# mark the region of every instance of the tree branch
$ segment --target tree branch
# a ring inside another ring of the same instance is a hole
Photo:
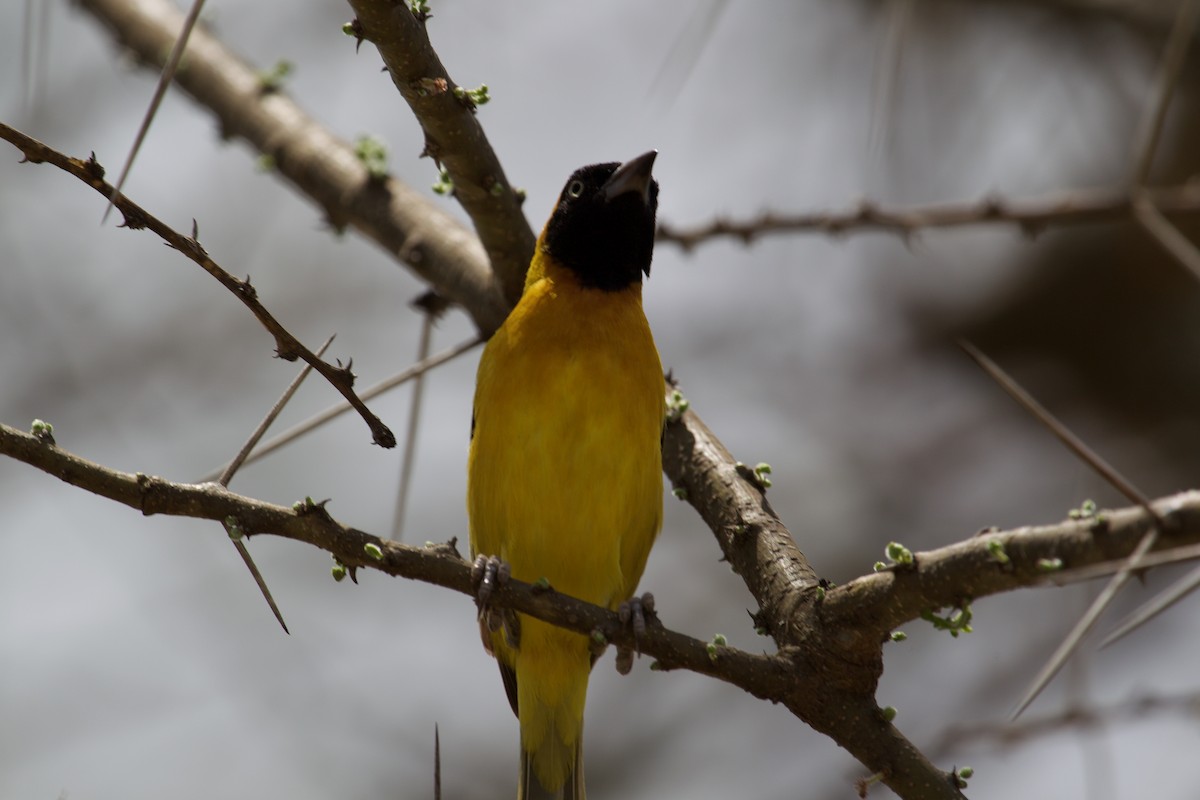
[[[123,195],[113,197],[113,187],[103,179],[104,169],[95,159],[94,154],[86,161],[69,157],[5,124],[0,122],[0,138],[8,141],[22,151],[26,161],[33,163],[49,163],[74,176],[107,198],[113,198],[111,202],[124,215],[124,226],[132,230],[148,228],[174,249],[195,262],[238,298],[254,315],[275,340],[277,356],[289,362],[301,358],[334,386],[360,415],[371,430],[374,443],[386,448],[394,447],[396,443],[393,433],[365,404],[353,391],[354,378],[349,365],[334,367],[323,360],[301,343],[262,305],[249,279],[240,280],[219,266],[207,253],[196,238],[180,234]]]
[[[825,624],[859,630],[863,636],[883,636],[897,626],[920,616],[923,610],[955,606],[974,599],[1019,588],[1069,581],[1073,570],[1107,562],[1119,562],[1127,558],[1148,531],[1154,527],[1154,519],[1139,507],[1100,511],[1088,518],[1068,520],[1052,525],[983,532],[972,538],[934,551],[915,553],[912,566],[897,566],[859,578],[829,591],[820,609]],[[1200,543],[1200,491],[1193,490],[1155,500],[1151,505],[1162,520],[1163,530],[1151,552],[1158,552]]]
[[[312,545],[331,553],[338,562],[352,569],[371,568],[388,575],[426,582],[476,597],[470,564],[457,553],[453,538],[449,544],[413,548],[339,523],[326,512],[324,503],[301,502],[290,509],[237,494],[216,483],[185,484],[139,473],[121,472],[90,461],[64,450],[50,440],[0,424],[0,453],[33,466],[69,484],[130,507],[147,516],[158,514],[230,522],[247,535],[268,533]],[[791,680],[786,661],[776,656],[754,655],[724,645],[711,654],[708,643],[651,623],[644,636],[636,640],[628,626],[621,623],[616,613],[557,592],[512,579],[497,589],[488,601],[497,606],[511,608],[583,634],[601,633],[609,643],[633,647],[658,659],[664,669],[681,668],[718,678],[763,698],[777,697],[787,691]]]
[[[919,555],[915,567],[866,576],[835,590],[822,589],[811,566],[766,501],[761,480],[734,459],[695,414],[676,408],[664,439],[664,469],[713,530],[724,554],[760,605],[759,623],[779,645],[777,656],[757,656],[653,627],[638,645],[667,668],[686,668],[726,680],[760,697],[774,699],[845,748],[903,797],[961,797],[956,778],[932,765],[891,723],[874,701],[886,633],[925,609],[963,602],[964,588],[974,596],[1030,584],[1025,571],[1036,568],[1038,553],[1072,559],[1072,566],[1121,556],[1125,542],[1086,527],[1030,544],[1013,531]],[[265,95],[252,72],[198,31],[181,84],[220,118],[225,132],[241,136],[275,158],[281,172],[320,203],[334,221],[355,224],[407,261],[440,291],[466,307],[484,333],[495,328],[507,307],[493,284],[483,249],[451,221],[422,228],[425,216],[445,216],[397,182],[373,185],[345,145],[328,136],[278,93]],[[0,427],[0,450],[78,485],[93,481],[101,493],[149,513],[181,513],[215,520],[235,516],[242,530],[282,535],[326,549],[350,568],[371,567],[473,594],[469,568],[452,548],[409,548],[335,523],[318,503],[291,510],[240,497],[225,490],[114,472],[75,458],[31,436]],[[476,120],[452,93],[448,76],[432,54],[423,26],[405,6],[353,0],[360,29],[375,42],[430,139],[431,150],[469,197],[463,202],[482,235],[494,224],[518,233],[488,248],[507,288],[532,253],[532,236],[501,173],[486,166],[496,161],[480,128],[458,136],[442,127]],[[635,645],[610,612],[511,580],[492,601],[585,634],[599,628],[612,643]],[[119,39],[151,62],[167,49],[179,21],[147,0],[130,11],[114,0],[83,0],[85,8],[108,18]],[[1059,216],[1103,218],[1112,210],[1043,210],[1012,219],[1031,232]],[[922,226],[887,220],[866,205],[855,212],[862,225],[907,231]],[[1015,565],[1008,573],[995,560],[989,538],[1001,536]],[[1179,512],[1185,534],[1167,536],[1162,545],[1195,538],[1193,511]],[[1114,512],[1108,524],[1137,528],[1136,511]],[[984,217],[1012,214],[995,201],[984,201]],[[1068,546],[1072,536],[1087,535],[1077,551]],[[1198,501],[1185,494],[1188,509]],[[153,35],[131,29],[154,28]]]
[[[835,235],[876,231],[892,233],[907,238],[925,229],[987,224],[1011,224],[1028,236],[1036,236],[1048,227],[1128,220],[1135,214],[1139,193],[1126,189],[1077,189],[1040,197],[1015,200],[992,196],[973,202],[890,208],[866,200],[847,210],[784,214],[766,213],[757,218],[743,221],[720,219],[692,227],[679,227],[663,222],[658,227],[657,241],[674,244],[687,251],[716,238],[727,237],[741,240],[746,245],[765,235],[808,233]],[[1163,213],[1200,214],[1200,182],[1194,181],[1180,186],[1142,190]]]
[[[356,15],[356,33],[376,46],[398,91],[411,108],[425,135],[424,152],[453,176],[454,195],[471,218],[509,305],[515,305],[522,293],[524,278],[536,240],[521,210],[523,197],[511,186],[475,115],[475,105],[449,76],[428,38],[425,21],[410,11],[408,5],[387,0],[349,0]]]
[[[454,218],[393,177],[373,181],[349,144],[335,137],[309,117],[280,90],[266,91],[257,73],[200,27],[193,31],[186,53],[186,68],[177,74],[176,83],[218,119],[223,137],[240,138],[272,159],[277,172],[320,206],[333,227],[352,226],[383,247],[470,314],[480,331],[489,334],[503,321],[509,307],[494,284],[484,251],[478,240]],[[160,68],[179,31],[184,16],[171,4],[162,0],[131,3],[120,0],[81,0],[80,5],[103,23],[118,42],[131,50],[144,62]]]

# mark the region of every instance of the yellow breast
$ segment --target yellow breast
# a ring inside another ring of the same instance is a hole
[[[485,348],[478,375],[470,459],[468,496],[472,552],[499,556],[511,565],[513,576],[529,582],[545,577],[558,590],[610,608],[631,596],[661,524],[662,490],[660,438],[664,412],[664,385],[660,361],[641,304],[641,283],[616,291],[582,288],[571,274],[540,254],[535,258],[522,300]]]

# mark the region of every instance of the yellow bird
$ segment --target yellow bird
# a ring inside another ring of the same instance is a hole
[[[539,239],[519,302],[485,348],[478,369],[469,460],[468,507],[472,556],[500,558],[515,578],[528,582],[546,579],[555,590],[613,610],[633,595],[662,522],[661,438],[665,412],[664,380],[660,361],[642,305],[642,275],[649,274],[654,240],[658,187],[651,175],[655,150],[627,162],[583,166],[570,176]],[[588,678],[594,658],[587,638],[523,615],[511,615],[502,627],[483,625],[484,644],[495,656],[521,730],[518,800],[545,797],[584,800],[582,728]]]

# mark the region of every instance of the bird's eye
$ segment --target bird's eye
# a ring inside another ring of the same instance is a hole
[[[585,187],[582,182],[578,180],[575,180],[570,183],[567,189],[567,195],[572,198],[577,198],[581,196]]]

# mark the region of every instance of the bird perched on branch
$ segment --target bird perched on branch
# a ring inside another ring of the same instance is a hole
[[[471,551],[487,586],[497,570],[526,582],[545,580],[557,591],[614,610],[631,599],[662,521],[661,437],[665,414],[664,381],[659,357],[642,306],[642,277],[649,274],[654,240],[658,187],[651,175],[655,150],[626,162],[589,165],[572,173],[539,239],[519,302],[485,348],[478,369],[469,460],[468,503]],[[596,656],[586,637],[519,614],[489,614],[482,589],[481,627],[485,646],[497,658],[507,694],[520,726],[519,800],[545,797],[584,800],[582,733],[587,681]]]

